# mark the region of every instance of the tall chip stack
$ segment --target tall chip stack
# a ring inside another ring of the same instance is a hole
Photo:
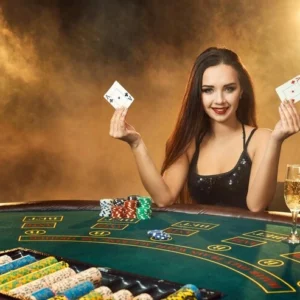
[[[146,220],[151,218],[152,212],[151,206],[152,202],[152,199],[149,197],[138,196],[137,198],[138,200],[138,206],[136,210],[137,218],[141,220]]]
[[[99,216],[102,217],[111,217],[111,210],[114,204],[113,199],[101,199],[100,202],[100,211]]]

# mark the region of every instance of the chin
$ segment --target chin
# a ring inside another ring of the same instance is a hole
[[[211,120],[219,123],[223,123],[226,122],[232,118],[232,116],[228,114],[224,115],[222,115],[216,116],[217,115],[212,116],[212,115],[209,116]]]

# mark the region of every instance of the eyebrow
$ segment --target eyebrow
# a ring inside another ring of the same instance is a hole
[[[236,83],[234,82],[232,83],[231,83],[224,85],[224,87],[233,86],[231,85],[236,85]],[[210,87],[210,88],[215,86],[211,85],[202,85],[202,89],[204,87]]]

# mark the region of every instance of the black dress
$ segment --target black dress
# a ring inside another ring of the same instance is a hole
[[[237,163],[233,169],[225,173],[213,175],[201,175],[197,173],[197,160],[198,162],[200,144],[203,138],[200,138],[196,143],[196,149],[191,162],[188,177],[188,187],[190,195],[197,203],[202,204],[239,207],[248,209],[247,207],[246,200],[252,163],[247,151],[247,147],[254,132],[255,132],[256,128],[252,130],[246,142],[244,125],[242,125],[243,131],[243,150]]]

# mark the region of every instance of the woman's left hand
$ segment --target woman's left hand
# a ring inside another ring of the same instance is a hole
[[[300,131],[300,116],[296,109],[294,104],[293,101],[290,101],[284,100],[279,107],[280,120],[276,125],[271,135],[273,138],[280,142],[282,142],[287,138],[292,135]]]

